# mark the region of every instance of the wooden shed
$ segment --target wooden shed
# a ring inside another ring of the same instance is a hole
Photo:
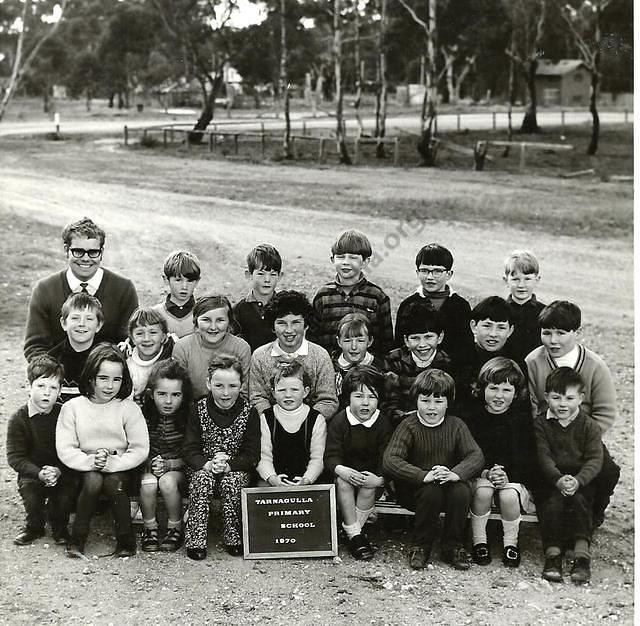
[[[539,61],[536,73],[536,93],[538,103],[547,106],[587,106],[589,102],[590,86],[590,75],[583,62],[575,59],[564,59],[554,62],[544,59]]]

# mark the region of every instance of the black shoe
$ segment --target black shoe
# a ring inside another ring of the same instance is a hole
[[[486,543],[480,543],[473,546],[472,554],[473,560],[476,564],[483,566],[489,565],[491,562],[491,556],[488,544]]]
[[[562,582],[562,559],[561,555],[556,555],[545,558],[545,561],[542,576],[545,579],[552,582]]]
[[[570,575],[573,583],[582,584],[589,582],[591,577],[590,563],[590,559],[585,557],[579,557],[575,559]]]
[[[24,528],[14,539],[14,544],[17,545],[23,546],[31,544],[34,541],[44,536],[45,532],[44,529],[40,529]]]
[[[52,530],[52,536],[53,540],[56,545],[66,545],[72,540],[66,528],[59,530]]]
[[[136,542],[135,535],[131,534],[123,535],[117,537],[117,541],[116,548],[114,555],[119,558],[124,558],[134,556],[136,553]]]
[[[79,538],[72,536],[68,542],[66,546],[66,553],[67,557],[72,558],[83,558],[85,549],[85,541]]]
[[[430,547],[426,546],[415,545],[411,549],[409,556],[409,564],[412,569],[424,569],[427,565],[431,556],[431,551]]]
[[[232,545],[225,545],[225,549],[229,555],[237,557],[243,555],[243,545],[241,544],[236,544]]]
[[[456,570],[464,571],[470,569],[470,556],[464,548],[460,546],[460,547],[451,548],[445,551],[443,555],[443,560],[447,563],[451,564]]]
[[[158,551],[159,547],[159,541],[158,532],[157,528],[149,529],[151,528],[144,528],[141,539],[141,547],[142,551],[149,552],[153,552]]]
[[[369,543],[365,536],[361,534],[356,534],[349,541],[349,549],[352,556],[357,560],[369,560],[373,558],[373,552]]]
[[[186,550],[188,558],[199,561],[205,559],[207,555],[207,550],[204,548],[188,548]]]
[[[160,551],[173,552],[178,550],[183,543],[184,537],[182,530],[179,528],[174,528],[168,530],[161,543],[159,547]]]
[[[594,511],[593,518],[593,526],[594,530],[600,527],[603,523],[605,519],[605,511],[603,510],[596,510],[598,511]]]
[[[520,565],[521,559],[520,552],[518,546],[506,546],[503,551],[503,555],[502,562],[505,567],[515,568]]]

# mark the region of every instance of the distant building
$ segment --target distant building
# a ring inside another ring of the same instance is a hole
[[[536,94],[538,103],[547,106],[588,106],[590,93],[590,74],[583,62],[575,59],[564,59],[554,62],[543,59],[538,62],[536,73]]]

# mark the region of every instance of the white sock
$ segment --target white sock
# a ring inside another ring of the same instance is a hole
[[[358,522],[348,525],[342,523],[342,526],[346,534],[348,539],[352,539],[355,536],[361,533],[361,527]]]
[[[149,519],[143,519],[144,527],[146,529],[157,529],[158,527],[158,523],[156,517]]]
[[[482,543],[487,543],[486,527],[490,515],[490,511],[482,515],[475,515],[471,510],[470,514],[471,520],[472,543],[475,545]]]
[[[521,520],[521,515],[516,520],[510,521],[502,519],[502,523],[503,527],[504,535],[503,543],[504,547],[509,546],[517,546],[518,542],[519,527]]]
[[[374,506],[366,510],[361,510],[356,505],[356,513],[357,521],[361,528],[363,527],[370,515],[373,512]]]

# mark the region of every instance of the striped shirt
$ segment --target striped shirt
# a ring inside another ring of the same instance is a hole
[[[329,353],[333,352],[336,346],[336,337],[340,320],[349,313],[362,313],[368,318],[373,328],[373,335],[374,341],[371,348],[372,353],[381,358],[393,347],[393,332],[391,314],[390,299],[378,286],[372,283],[363,276],[359,281],[349,292],[334,279],[319,289],[313,300],[313,304],[316,319],[311,322],[307,336],[326,349]]]

